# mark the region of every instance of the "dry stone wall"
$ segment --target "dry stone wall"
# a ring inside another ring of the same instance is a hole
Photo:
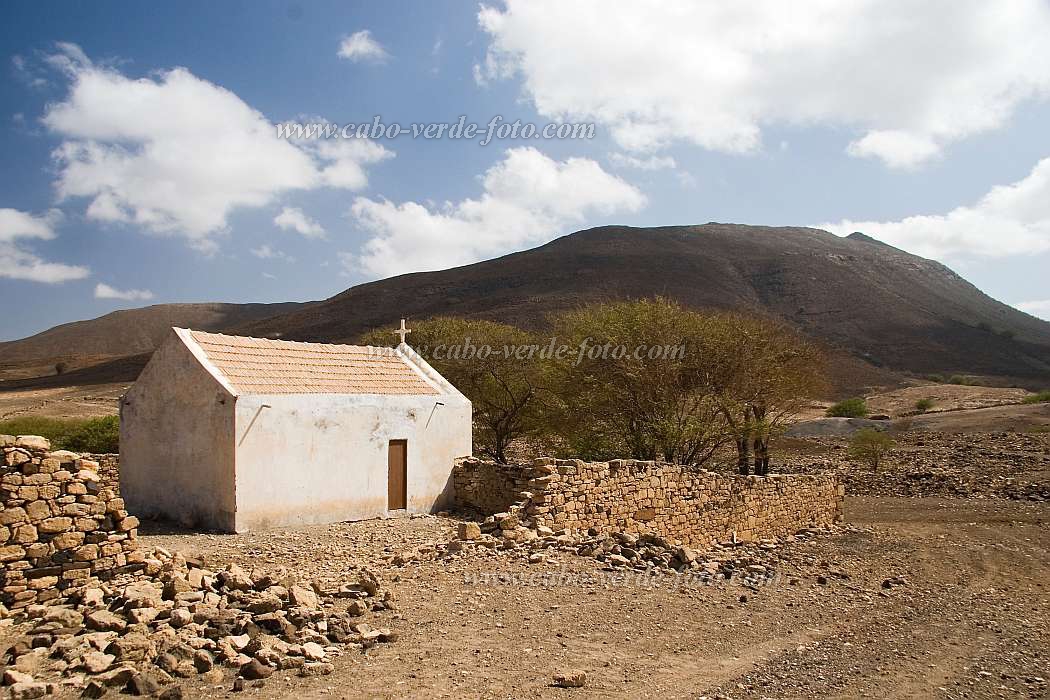
[[[0,578],[0,602],[11,610],[70,596],[97,580],[141,568],[144,557],[137,550],[137,518],[128,514],[119,495],[116,468],[101,468],[98,462],[68,451],[51,451],[47,439],[33,436],[16,437],[0,435],[3,460],[0,464]]]
[[[830,525],[841,520],[844,487],[835,475],[772,475],[763,477],[720,474],[678,465],[630,460],[604,462],[540,459],[527,466],[507,466],[472,458],[457,464],[453,479],[457,506],[489,513],[500,511],[516,513],[535,527],[577,530],[593,529],[600,533],[620,532],[658,536],[693,547],[706,547],[716,542],[745,541],[790,535],[804,528]]]

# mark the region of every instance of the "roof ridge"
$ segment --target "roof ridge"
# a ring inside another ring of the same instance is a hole
[[[406,395],[436,395],[448,393],[448,387],[436,378],[423,374],[416,365],[397,348],[279,340],[184,329],[178,329],[180,337],[194,345],[205,363],[238,394],[307,394],[312,393]]]
[[[234,339],[241,340],[251,340],[260,342],[287,345],[342,348],[349,348],[365,350],[382,350],[384,354],[396,355],[396,348],[388,346],[359,345],[340,343],[327,343],[270,338],[265,338],[243,335],[233,335],[186,328],[196,339],[198,335],[202,336]]]

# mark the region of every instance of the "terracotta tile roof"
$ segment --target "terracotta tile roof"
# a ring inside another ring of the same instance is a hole
[[[392,348],[310,343],[263,339],[190,331],[191,338],[198,344],[212,364],[239,394],[288,394],[311,393],[418,395],[431,395],[440,393]]]

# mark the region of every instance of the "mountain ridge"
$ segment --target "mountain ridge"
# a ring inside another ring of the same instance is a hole
[[[575,232],[528,250],[447,270],[410,273],[353,286],[328,298],[202,330],[309,341],[354,342],[365,332],[397,323],[397,319],[449,314],[508,322],[528,328],[542,329],[548,314],[595,301],[663,295],[692,308],[737,309],[782,318],[827,347],[837,360],[860,372],[865,364],[873,381],[889,374],[969,373],[1050,383],[1050,324],[992,299],[943,264],[907,253],[859,232],[843,238],[814,228],[753,226],[712,222],[704,225],[650,227],[603,226]],[[0,345],[0,363],[9,362],[10,345],[26,341],[14,341]]]

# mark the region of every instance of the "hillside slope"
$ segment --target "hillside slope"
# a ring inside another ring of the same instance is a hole
[[[237,330],[255,335],[303,340],[353,341],[364,331],[393,324],[400,317],[419,318],[437,314],[455,314],[539,327],[547,313],[595,300],[663,295],[695,308],[744,309],[777,315],[830,346],[879,367],[915,373],[964,372],[1020,378],[1050,378],[1050,324],[992,299],[940,263],[914,256],[860,234],[845,238],[811,228],[745,226],[713,223],[700,226],[646,228],[604,227],[577,232],[531,250],[451,270],[410,274],[357,286],[309,308],[242,326]]]
[[[0,378],[23,379],[53,374],[56,360],[68,361],[69,377],[50,377],[48,387],[70,382],[130,381],[170,326],[309,341],[352,342],[371,328],[394,328],[399,318],[417,319],[442,313],[496,320],[540,329],[549,313],[592,301],[664,295],[693,308],[742,309],[783,318],[830,349],[832,377],[842,390],[897,382],[901,373],[970,373],[1008,378],[1031,387],[1050,385],[1050,324],[992,299],[941,264],[903,252],[859,233],[843,239],[818,229],[714,224],[652,228],[602,227],[573,233],[534,249],[475,264],[437,272],[415,273],[355,286],[324,301],[301,304],[178,304],[115,312],[93,320],[67,324],[26,339],[0,344]]]
[[[24,375],[36,376],[59,361],[65,362],[69,369],[100,363],[106,360],[152,352],[172,326],[191,327],[203,330],[220,330],[303,308],[306,304],[294,303],[256,304],[188,303],[184,304],[162,304],[134,309],[116,311],[94,319],[63,324],[24,339],[0,343],[0,369],[9,377],[19,370]]]

